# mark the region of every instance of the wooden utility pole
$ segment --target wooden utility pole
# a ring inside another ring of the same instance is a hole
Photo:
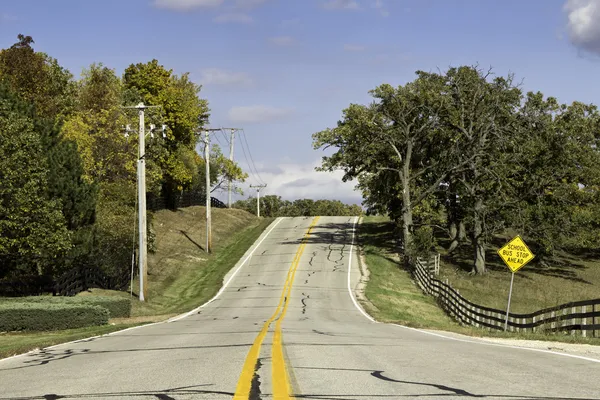
[[[145,110],[149,108],[158,108],[161,106],[147,106],[140,102],[137,106],[123,108],[133,108],[138,110],[139,118],[139,125],[138,136],[139,140],[138,149],[137,177],[138,183],[138,220],[139,248],[138,253],[139,275],[140,288],[139,295],[139,301],[147,301],[147,227],[146,210],[146,192],[145,153]],[[166,125],[162,125],[163,138],[165,138]],[[153,138],[153,131],[156,126],[151,124],[150,133]],[[126,136],[131,131],[129,125],[127,125]]]
[[[256,188],[257,190],[257,216],[260,217],[260,189],[264,188],[268,185],[264,184],[261,184],[263,185],[250,185],[251,188]]]

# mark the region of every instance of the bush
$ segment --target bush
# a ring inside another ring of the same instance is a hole
[[[107,296],[80,296],[76,297],[56,296],[30,296],[32,297],[0,298],[0,306],[4,303],[8,303],[12,304],[16,302],[20,303],[45,304],[81,305],[96,305],[105,308],[109,313],[109,318],[129,317],[131,312],[131,301],[128,299],[119,298]]]
[[[0,331],[44,331],[69,329],[100,325],[104,325],[108,323],[109,314],[107,309],[100,306],[88,304],[69,304],[47,303],[25,302],[11,302],[0,303]]]

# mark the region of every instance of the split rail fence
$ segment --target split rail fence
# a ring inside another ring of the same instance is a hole
[[[600,298],[591,300],[572,302],[526,314],[509,313],[508,324],[508,331],[515,332],[562,332],[574,335],[578,334],[584,337],[600,337]],[[413,272],[416,281],[424,292],[436,298],[440,306],[451,316],[462,324],[492,330],[503,330],[506,318],[506,310],[500,310],[478,305],[461,296],[458,290],[451,287],[446,279],[444,283],[435,277],[439,272],[439,255],[429,260],[417,259]]]

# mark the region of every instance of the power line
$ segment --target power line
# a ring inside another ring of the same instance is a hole
[[[254,162],[248,143],[244,129],[242,129],[242,135],[248,151],[249,156],[250,154],[250,159],[255,172],[259,180],[262,184],[265,184],[265,182],[260,176]]]
[[[244,146],[243,143],[244,142],[240,142],[242,143],[242,146],[241,146],[244,156],[246,163],[251,174],[254,175],[254,173],[252,170],[252,168],[248,157]],[[259,183],[260,183],[256,178],[255,176],[255,180]]]

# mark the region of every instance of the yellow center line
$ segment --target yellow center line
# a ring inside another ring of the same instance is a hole
[[[281,320],[287,310],[288,300],[291,292],[291,288],[300,259],[306,245],[306,240],[320,217],[315,217],[304,236],[301,244],[295,255],[291,265],[287,273],[280,299],[276,309],[272,316],[266,321],[251,347],[244,363],[234,396],[234,400],[247,400],[249,397],[256,363],[260,354],[260,348],[268,332],[269,327],[277,317],[280,312],[282,306],[285,302],[281,316],[276,325],[276,330],[273,342],[272,364],[273,376],[274,398],[283,400],[287,399],[291,399],[289,392],[290,392],[289,381],[285,367],[281,343]]]
[[[282,330],[281,325],[287,311],[292,288],[295,276],[300,260],[302,254],[306,246],[306,241],[320,217],[315,217],[304,238],[303,243],[298,251],[295,262],[292,266],[293,272],[288,284],[286,299],[281,315],[277,321],[272,344],[272,375],[273,397],[276,399],[289,399],[293,398],[290,394],[291,390],[288,373],[286,369],[283,353],[282,338]]]

